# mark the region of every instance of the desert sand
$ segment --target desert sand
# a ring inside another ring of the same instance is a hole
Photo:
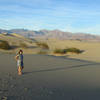
[[[0,56],[0,100],[100,100],[100,63],[76,59],[69,58],[63,57],[59,57],[43,55],[31,55],[33,54],[24,55],[24,63],[25,67],[22,76],[18,76],[17,73],[17,69],[16,62],[14,59],[15,54],[5,54],[1,53]]]
[[[98,42],[90,41],[84,41],[70,40],[60,40],[54,39],[50,39],[46,41],[49,45],[52,51],[53,50],[56,48],[63,48],[61,49],[66,48],[74,47],[84,51],[84,52],[78,55],[76,54],[68,54],[66,55],[70,58],[73,58],[85,60],[90,61],[100,62],[100,42],[96,41]]]
[[[70,48],[72,47],[77,48],[84,51],[83,53],[79,54],[73,54],[71,53],[66,55],[66,56],[70,58],[74,58],[84,60],[91,61],[100,62],[100,42],[96,41],[87,41],[83,40],[85,41],[71,40],[67,40],[51,39],[47,39],[47,40],[43,38],[44,39],[40,38],[36,38],[31,40],[31,39],[23,37],[23,36],[13,33],[13,34],[8,35],[0,34],[0,40],[5,40],[14,48],[10,50],[5,50],[5,51],[1,49],[0,48],[0,52],[8,53],[12,54],[10,53],[14,53],[18,52],[19,49],[23,49],[25,54],[38,54],[38,52],[42,50],[42,51],[44,50],[36,45],[36,41],[42,42],[47,44],[49,46],[49,50],[47,51],[47,55],[50,55],[59,56],[53,53],[55,49],[61,49]],[[27,45],[27,48],[22,48],[20,47],[21,43],[23,43]],[[62,56],[65,56],[63,55],[59,55]]]

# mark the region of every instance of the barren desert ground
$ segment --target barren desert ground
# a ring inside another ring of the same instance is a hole
[[[18,76],[17,73],[16,61],[14,59],[15,54],[0,54],[0,99],[3,100],[100,100],[100,64],[98,63],[83,60],[68,58],[62,57],[58,57],[42,55],[31,55],[33,54],[28,55],[24,55],[24,63],[25,67],[22,76]]]

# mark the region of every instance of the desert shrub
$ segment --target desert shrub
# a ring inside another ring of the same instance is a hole
[[[66,49],[56,49],[55,48],[54,53],[59,54],[65,54],[69,52],[71,53],[75,53],[78,54],[83,52],[79,49],[75,48],[68,48]]]
[[[66,54],[67,53],[66,49],[56,49],[55,48],[54,53],[59,54]]]
[[[75,48],[67,48],[67,50],[66,48],[67,52],[75,53],[78,54],[83,52],[79,49]]]
[[[37,54],[47,54],[47,52],[45,51],[40,50]]]
[[[29,47],[24,43],[20,43],[20,47],[25,48]]]
[[[28,42],[32,44],[33,42],[34,41],[30,41]]]
[[[38,46],[45,49],[49,49],[49,47],[47,43],[41,42],[36,42],[37,46]]]
[[[83,40],[79,39],[76,39],[76,40],[81,42]]]
[[[12,48],[11,47],[7,41],[2,41],[1,39],[0,44],[0,49],[8,50]]]

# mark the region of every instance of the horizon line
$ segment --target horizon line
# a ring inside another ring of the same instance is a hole
[[[21,30],[34,31],[41,31],[42,30],[53,31],[57,30],[58,31],[65,32],[74,33],[75,35],[75,33],[88,34],[95,35],[99,35],[99,34],[87,32],[77,32],[65,31],[61,29],[34,29],[22,28],[12,28],[8,29],[4,28],[0,28],[2,30],[8,30],[6,31],[13,30]]]

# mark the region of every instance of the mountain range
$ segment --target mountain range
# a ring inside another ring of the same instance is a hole
[[[12,33],[16,33],[25,37],[30,38],[35,38],[40,37],[48,39],[49,38],[53,38],[64,39],[68,40],[66,39],[75,40],[93,40],[100,41],[100,36],[94,35],[83,33],[77,33],[65,32],[58,30],[42,30],[36,31],[24,29],[16,29],[6,30],[0,29],[0,32],[1,34],[6,33],[11,34]]]

